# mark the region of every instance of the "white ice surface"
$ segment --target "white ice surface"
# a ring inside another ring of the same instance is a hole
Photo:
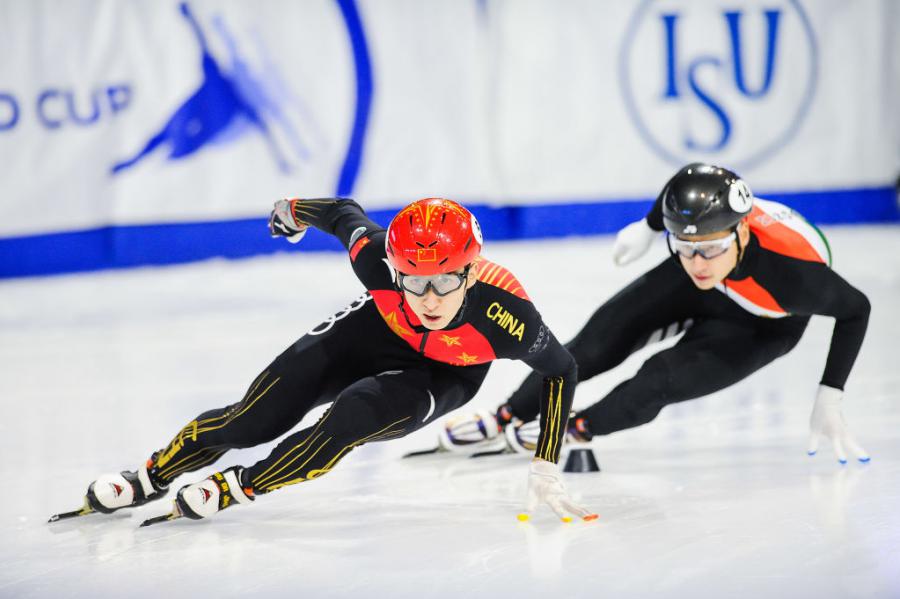
[[[844,411],[851,428],[872,456],[872,463],[839,465],[826,446],[812,459],[805,454],[808,416],[827,350],[832,320],[817,317],[795,351],[735,387],[700,400],[669,407],[650,425],[594,440],[602,473],[565,475],[573,496],[602,515],[598,522],[562,525],[546,510],[527,525],[515,520],[524,495],[527,459],[509,456],[471,460],[443,457],[400,461],[402,452],[433,445],[435,425],[405,439],[361,447],[324,478],[284,489],[206,522],[179,521],[139,530],[138,522],[168,510],[169,499],[126,514],[47,524],[49,514],[78,507],[88,483],[101,472],[134,467],[201,411],[237,401],[256,374],[288,344],[361,291],[342,255],[292,254],[237,261],[0,282],[0,597],[180,597],[195,596],[398,597],[900,597],[900,317],[900,227],[828,228],[838,272],[869,295],[873,308],[867,339],[848,385]],[[604,299],[664,256],[661,245],[635,265],[618,269],[610,264],[610,237],[488,245],[486,255],[515,271],[557,335],[569,339]],[[527,370],[519,363],[499,362],[470,406],[492,408],[516,387]],[[644,352],[616,370],[578,387],[576,406],[589,405],[640,365]],[[249,464],[266,454],[271,445],[227,454],[218,465]],[[209,473],[209,469],[181,477],[176,486]]]

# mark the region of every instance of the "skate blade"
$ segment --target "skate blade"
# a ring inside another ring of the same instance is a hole
[[[151,518],[144,521],[140,524],[140,527],[144,527],[163,522],[166,522],[181,518],[183,516],[176,506],[173,506],[173,511],[167,514]]]
[[[403,459],[418,457],[437,454],[442,453],[450,453],[445,450],[439,446],[434,448],[414,451],[407,453],[403,455]]]
[[[513,452],[506,447],[504,447],[497,449],[487,450],[475,453],[469,456],[470,459],[501,455]]]
[[[88,503],[87,498],[85,498],[84,505],[80,509],[68,512],[65,512],[53,515],[49,518],[48,523],[53,523],[62,520],[85,516],[96,512]]]

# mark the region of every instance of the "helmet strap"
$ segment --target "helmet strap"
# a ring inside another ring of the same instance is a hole
[[[464,279],[463,286],[464,299],[457,313],[452,320],[448,323],[448,327],[456,325],[460,321],[461,321],[466,310],[467,304],[469,298],[467,285],[468,281],[468,275],[472,265],[471,263],[465,266],[463,275]]]
[[[723,284],[727,287],[727,279],[738,271],[743,258],[746,247],[741,244],[740,235],[737,230],[740,223],[739,223],[730,230],[735,234],[735,242],[737,245],[737,257],[735,265],[728,274],[723,281]]]
[[[666,246],[672,260],[683,270],[684,268],[679,259],[677,253],[673,250],[671,244],[669,243],[668,236],[672,234],[668,231],[665,232],[667,237],[666,242]]]

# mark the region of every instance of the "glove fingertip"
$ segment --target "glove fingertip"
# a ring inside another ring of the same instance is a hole
[[[870,456],[863,456],[858,458],[858,461],[862,463],[866,463],[870,462],[871,459]]]
[[[521,522],[526,522],[530,520],[530,515],[527,513],[519,513],[517,516],[517,520]]]
[[[812,456],[816,455],[817,451],[818,450],[808,450],[807,453],[808,456]]]
[[[582,520],[586,522],[597,520],[599,517],[599,515],[595,513],[594,514],[590,514],[583,517]]]
[[[565,516],[567,517],[562,517],[561,520],[564,523],[571,523],[573,519],[571,517]]]

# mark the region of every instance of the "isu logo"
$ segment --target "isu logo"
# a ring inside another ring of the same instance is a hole
[[[206,504],[209,500],[211,498],[212,494],[209,490],[203,487],[200,487],[201,495],[201,499],[204,504]]]
[[[734,3],[717,0],[644,0],[628,4],[636,5],[620,48],[619,67],[620,88],[631,120],[646,144],[658,155],[676,166],[696,160],[717,160],[742,172],[769,159],[791,141],[809,111],[817,87],[818,51],[812,24],[799,0],[742,0]]]
[[[114,495],[117,498],[123,493],[124,489],[122,486],[114,483],[110,483],[110,487],[112,488]]]

